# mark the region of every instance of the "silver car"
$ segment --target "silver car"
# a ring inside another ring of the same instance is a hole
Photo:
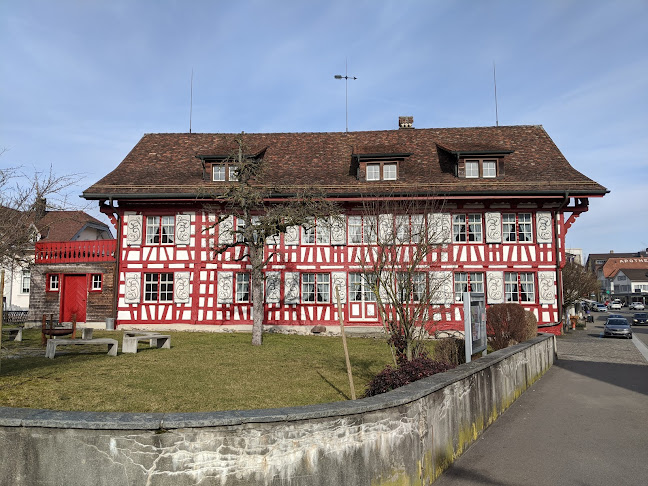
[[[606,322],[604,326],[604,337],[612,336],[616,336],[625,337],[631,340],[632,336],[632,331],[630,323],[624,318],[609,318]]]

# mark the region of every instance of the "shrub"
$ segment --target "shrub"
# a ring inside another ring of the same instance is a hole
[[[435,359],[439,361],[448,362],[456,366],[465,363],[465,340],[453,337],[448,337],[435,340],[434,355]]]
[[[408,340],[402,325],[399,323],[392,321],[388,322],[389,337],[387,341],[394,351],[397,364],[399,365],[407,362],[407,348]],[[418,358],[427,358],[429,355],[422,341],[416,340],[410,338],[410,343],[413,359]]]
[[[368,397],[383,393],[397,388],[425,377],[449,370],[456,367],[448,362],[432,360],[426,357],[422,357],[403,362],[397,367],[387,366],[379,373],[376,375],[368,385],[363,397]]]
[[[488,307],[487,311],[487,332],[490,344],[494,350],[502,349],[514,344],[527,340],[533,337],[537,334],[537,320],[533,314],[524,310],[520,304],[499,304]]]

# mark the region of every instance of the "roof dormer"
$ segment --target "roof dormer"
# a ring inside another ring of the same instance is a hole
[[[409,153],[390,151],[372,150],[369,148],[364,148],[361,152],[352,154],[352,172],[355,172],[357,179],[364,182],[395,181],[399,180],[401,166],[405,159],[413,154]]]
[[[468,179],[495,179],[504,176],[505,172],[505,162],[506,156],[512,154],[514,150],[494,147],[468,147],[464,149],[455,148],[451,148],[437,144],[441,148],[455,157],[455,162],[454,173],[456,177]]]

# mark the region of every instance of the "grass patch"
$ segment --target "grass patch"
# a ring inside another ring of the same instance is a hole
[[[71,410],[141,412],[189,412],[235,410],[297,406],[346,400],[351,398],[341,338],[333,337],[266,334],[262,347],[251,346],[251,334],[225,333],[171,332],[171,349],[150,349],[147,342],[140,343],[137,354],[118,354],[117,358],[106,355],[106,347],[62,347],[53,361],[44,357],[45,349],[40,346],[40,329],[25,329],[23,343],[3,340],[0,380],[0,406]],[[362,395],[369,381],[392,360],[385,340],[368,338],[348,338],[348,344],[357,396]],[[96,331],[93,337],[113,337],[122,342],[122,332]]]

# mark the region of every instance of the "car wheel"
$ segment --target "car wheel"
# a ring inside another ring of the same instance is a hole
[[[632,334],[631,334],[627,337],[630,339],[632,339]]]

